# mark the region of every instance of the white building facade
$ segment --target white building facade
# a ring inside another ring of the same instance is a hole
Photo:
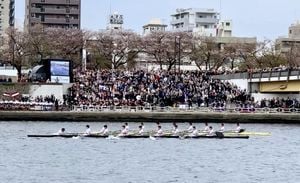
[[[196,33],[202,36],[216,36],[217,34],[217,29],[219,21],[219,13],[217,12],[213,9],[206,9],[190,8],[188,9],[177,9],[175,14],[171,15],[172,19],[171,24],[173,32],[174,31],[183,31]]]
[[[162,32],[166,31],[167,25],[163,24],[160,19],[152,19],[149,23],[143,26],[143,35],[147,35],[151,33],[156,31],[158,32]]]

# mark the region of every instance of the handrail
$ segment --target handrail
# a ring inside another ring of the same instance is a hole
[[[183,106],[177,107],[172,107],[168,106],[164,107],[156,106],[101,106],[85,105],[82,105],[78,106],[72,106],[72,110],[70,111],[77,112],[175,112],[182,112],[201,113],[205,113],[209,112],[216,113],[254,113],[258,114],[263,113],[300,113],[300,108],[256,108],[248,107],[250,108],[236,107],[227,108],[215,107],[190,107],[182,105]]]

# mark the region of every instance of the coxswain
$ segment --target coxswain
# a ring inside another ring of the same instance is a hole
[[[193,122],[189,122],[189,126],[187,130],[190,134],[191,133],[193,132],[193,127],[194,127],[192,123]]]
[[[144,133],[144,130],[142,125],[139,126],[139,130],[138,134],[141,135]]]
[[[156,134],[156,136],[159,136],[163,135],[163,131],[161,126],[159,124]]]
[[[65,134],[65,128],[61,128],[58,132],[58,133],[56,134],[61,135]]]
[[[89,135],[90,133],[91,135],[91,130],[89,125],[86,125],[86,129],[85,134]]]
[[[241,128],[239,123],[237,123],[236,131],[234,132],[239,133],[241,130]]]
[[[177,135],[179,133],[178,126],[175,122],[174,125],[174,130],[173,128],[172,133],[173,135]]]
[[[221,125],[220,132],[224,132],[225,130],[225,126],[223,122]]]
[[[205,132],[209,132],[210,128],[208,125],[208,123],[205,123],[204,133]]]
[[[215,133],[212,126],[209,127],[208,136],[212,136],[216,134]]]
[[[108,126],[106,125],[104,125],[102,129],[101,129],[99,133],[103,135],[107,135],[108,133]]]

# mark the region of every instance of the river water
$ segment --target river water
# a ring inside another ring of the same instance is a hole
[[[220,182],[229,183],[233,182],[254,183],[260,182],[273,183],[291,182],[295,183],[300,181],[300,126],[279,124],[274,125],[260,124],[242,124],[248,131],[271,132],[271,136],[250,137],[250,139],[191,139],[187,140],[173,139],[162,139],[158,140],[144,139],[128,139],[114,140],[85,138],[81,139],[43,138],[27,138],[26,134],[42,134],[55,132],[63,127],[72,132],[84,132],[86,123],[31,122],[0,122],[0,183],[97,183],[101,182],[114,183],[171,183],[175,182],[184,183],[202,182],[213,183]],[[100,130],[104,123],[90,123],[92,130]],[[108,124],[111,130],[120,129],[121,123]],[[155,124],[145,123],[145,130],[155,129]],[[171,124],[163,124],[163,129],[171,129]],[[138,123],[129,123],[131,129],[136,128]],[[189,125],[181,123],[179,127],[184,130]],[[234,125],[228,124],[227,129],[234,128]],[[196,124],[200,129],[204,124]],[[219,123],[212,126],[218,127]]]

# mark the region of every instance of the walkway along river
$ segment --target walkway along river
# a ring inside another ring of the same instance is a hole
[[[108,121],[113,122],[157,122],[155,121],[164,122],[214,122],[218,123],[222,122],[227,123],[234,123],[238,122],[243,123],[291,123],[300,124],[300,113],[242,113],[220,112],[189,112],[185,111],[171,112],[127,112],[109,111],[103,112],[71,111],[73,112],[65,111],[0,111],[0,121],[72,121],[85,122],[89,121],[102,122]]]

